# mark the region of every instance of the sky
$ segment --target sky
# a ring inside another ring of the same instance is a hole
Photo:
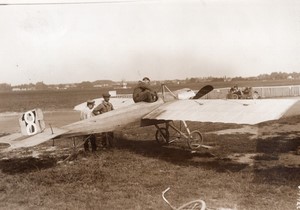
[[[184,79],[194,77],[234,77],[239,76],[246,77],[275,72],[300,72],[300,1],[295,0],[164,0],[103,1],[99,0],[0,0],[0,3],[22,3],[15,5],[0,5],[0,83],[7,83],[13,85],[43,82],[47,84],[73,83],[106,79],[117,81],[130,81],[139,80],[146,76],[154,80]],[[56,3],[79,2],[76,4],[51,4],[39,5],[34,3]],[[23,5],[27,3],[33,3],[29,5]]]

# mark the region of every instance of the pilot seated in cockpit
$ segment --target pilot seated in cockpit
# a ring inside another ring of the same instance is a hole
[[[150,86],[150,80],[148,77],[144,77],[142,81],[139,81],[138,85],[134,88],[133,95],[133,99],[135,103],[145,101],[143,102],[147,102],[151,103],[157,101],[158,97],[156,91],[153,90]]]

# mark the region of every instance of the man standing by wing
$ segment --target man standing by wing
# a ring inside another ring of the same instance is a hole
[[[105,93],[102,95],[104,100],[103,100],[101,104],[100,104],[96,107],[93,110],[93,114],[96,115],[102,114],[106,112],[108,112],[114,110],[113,104],[109,102],[110,98],[111,95],[109,93]],[[102,134],[102,145],[103,147],[107,147],[108,145],[112,146],[112,142],[108,140],[113,140],[114,137],[113,132],[105,132],[103,133]]]
[[[86,103],[86,107],[81,111],[80,120],[82,120],[90,118],[94,116],[93,112],[94,104],[95,106],[95,101],[91,100],[88,100]],[[93,134],[85,136],[84,135],[84,140],[85,140],[84,144],[84,148],[86,152],[89,151],[89,141],[91,145],[92,152],[96,151],[97,146],[96,143],[96,136]]]
[[[151,103],[157,101],[158,97],[156,92],[150,87],[150,80],[148,77],[144,77],[142,81],[139,81],[138,85],[134,88],[133,95],[133,99],[135,103],[144,101],[145,102],[149,102]]]

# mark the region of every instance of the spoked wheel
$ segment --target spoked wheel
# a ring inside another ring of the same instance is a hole
[[[200,148],[203,143],[203,138],[202,134],[198,131],[192,131],[190,135],[190,138],[186,141],[188,141],[188,144],[189,148],[193,150],[193,149],[197,149]]]
[[[232,94],[232,99],[238,99],[240,97],[236,94]]]
[[[169,131],[165,128],[161,128],[157,129],[155,136],[156,137],[156,141],[160,144],[168,144],[169,142],[169,136],[170,138]]]

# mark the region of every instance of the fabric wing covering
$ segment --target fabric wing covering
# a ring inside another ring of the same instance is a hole
[[[279,119],[294,105],[300,100],[296,99],[272,99],[250,100],[223,100],[218,99],[214,100],[177,100],[166,103],[145,116],[143,119],[162,120],[180,120],[187,121],[210,122],[232,123],[241,124],[255,124],[266,121]]]

